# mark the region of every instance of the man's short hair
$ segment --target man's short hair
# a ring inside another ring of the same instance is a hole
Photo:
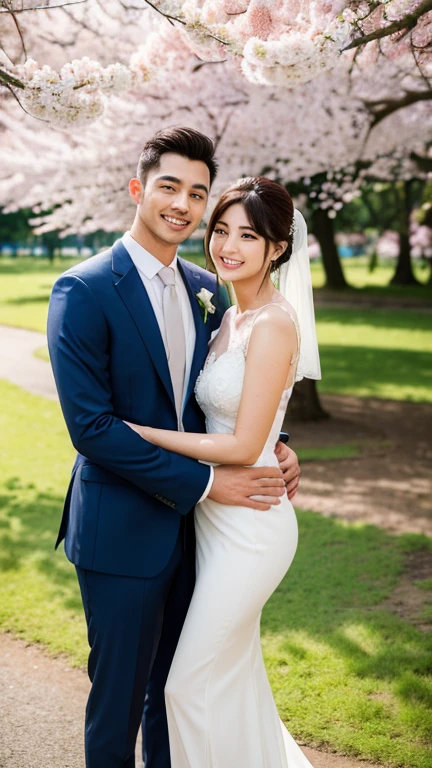
[[[186,127],[173,127],[158,131],[144,146],[137,166],[137,176],[145,188],[148,173],[151,169],[158,168],[160,164],[160,159],[163,154],[172,153],[194,160],[201,161],[207,165],[210,175],[210,185],[212,184],[217,173],[218,165],[214,157],[215,149],[213,142],[210,138],[194,129]]]

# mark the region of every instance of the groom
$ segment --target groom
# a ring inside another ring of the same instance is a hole
[[[210,335],[219,325],[228,302],[225,290],[217,287],[214,275],[176,257],[176,249],[200,224],[217,168],[212,140],[188,127],[163,130],[145,145],[129,189],[137,210],[132,228],[112,248],[68,270],[56,282],[51,297],[48,321],[49,350],[63,413],[77,454],[66,499],[57,545],[65,538],[66,557],[76,566],[87,623],[90,652],[88,667],[92,686],[86,710],[85,743],[87,768],[133,768],[135,745],[141,719],[143,723],[143,749],[146,768],[170,768],[169,746],[164,699],[165,683],[194,587],[194,534],[192,509],[206,495],[223,504],[247,506],[264,512],[285,493],[285,483],[292,498],[298,485],[299,468],[296,455],[280,443],[277,452],[281,468],[211,467],[147,443],[123,422],[127,421],[163,428],[205,432],[204,418],[193,396],[195,382],[206,356]],[[212,313],[203,312],[197,296],[204,287],[212,294]]]

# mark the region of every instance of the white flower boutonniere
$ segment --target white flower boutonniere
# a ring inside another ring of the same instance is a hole
[[[201,290],[195,295],[200,306],[204,311],[204,324],[208,318],[208,314],[215,314],[216,309],[211,300],[214,294],[205,288],[201,288]]]

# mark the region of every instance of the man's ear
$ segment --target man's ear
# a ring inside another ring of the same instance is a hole
[[[130,196],[134,202],[138,205],[142,198],[142,194],[143,190],[141,182],[138,178],[132,178],[129,183],[129,192]]]

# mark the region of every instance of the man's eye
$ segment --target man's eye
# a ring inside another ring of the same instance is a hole
[[[174,189],[171,185],[163,185],[162,188],[171,190],[175,190]]]
[[[191,196],[198,199],[202,200],[203,198],[203,196],[196,193],[192,193],[192,195]]]

